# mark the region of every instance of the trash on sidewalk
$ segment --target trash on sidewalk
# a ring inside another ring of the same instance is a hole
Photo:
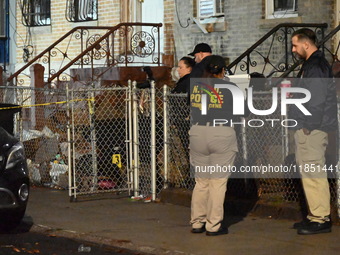
[[[78,248],[78,252],[91,252],[91,247],[84,246],[82,243]]]
[[[52,181],[52,184],[56,185],[63,188],[67,188],[68,186],[68,165],[50,162],[50,168],[51,166],[49,173],[51,177]]]
[[[143,195],[138,195],[140,196],[131,196],[130,201],[134,202],[135,201],[139,201],[143,200],[144,196],[143,198]]]

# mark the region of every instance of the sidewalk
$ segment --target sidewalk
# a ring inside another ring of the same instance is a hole
[[[67,191],[53,190],[42,188],[32,188],[30,199],[26,213],[25,221],[31,220],[34,224],[31,230],[89,241],[127,248],[153,254],[206,254],[210,255],[227,254],[259,254],[264,255],[299,254],[339,254],[340,246],[339,238],[340,234],[340,226],[333,226],[332,233],[307,236],[296,235],[296,230],[291,229],[293,221],[283,220],[265,219],[249,216],[245,218],[237,217],[228,218],[228,222],[232,223],[229,228],[229,234],[215,237],[209,237],[204,234],[190,234],[190,208],[171,204],[134,202],[127,198],[116,198],[70,203]]]

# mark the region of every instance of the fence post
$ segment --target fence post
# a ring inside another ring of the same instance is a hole
[[[126,118],[128,122],[127,125],[128,128],[126,137],[127,137],[128,146],[127,150],[129,154],[127,157],[128,175],[128,185],[129,195],[131,195],[131,190],[133,190],[133,183],[134,178],[133,173],[134,173],[133,169],[134,165],[133,156],[133,130],[132,109],[132,84],[131,80],[128,80],[128,89],[127,94],[128,92],[127,99],[127,114]]]
[[[66,102],[67,111],[66,109],[67,121],[67,132],[68,152],[68,176],[69,194],[70,200],[71,202],[76,200],[76,196],[75,194],[72,198],[72,187],[74,187],[72,184],[72,168],[71,166],[73,161],[71,147],[71,136],[70,123],[71,125],[70,118],[70,107],[69,88],[69,83],[67,83],[66,86]]]
[[[89,111],[90,129],[91,145],[92,163],[92,169],[93,167],[92,176],[93,174],[91,191],[93,191],[97,188],[98,180],[98,169],[97,148],[97,142],[95,126],[95,94],[93,90],[90,90],[88,94],[88,103]]]
[[[151,83],[151,189],[152,201],[155,201],[156,197],[156,169],[156,102],[155,83],[153,80]]]
[[[34,88],[44,88],[44,73],[45,67],[40,64],[35,64],[30,67],[31,79],[31,87]],[[44,125],[44,108],[40,106],[35,106],[37,107],[30,108],[34,111],[35,121],[35,129],[39,130],[43,130],[42,129]],[[35,102],[33,101],[32,100],[32,104],[40,104],[45,103],[44,100],[44,96],[43,92],[38,90],[39,91],[35,91]]]
[[[164,128],[163,130],[164,134],[164,187],[165,189],[168,188],[168,91],[169,93],[168,87],[169,86],[165,85],[163,87],[163,110],[164,120],[163,118]]]
[[[136,92],[136,88],[137,82],[133,81],[132,85],[133,87],[132,91],[133,103],[132,111],[133,111],[133,139],[133,160],[134,180],[134,196],[138,196],[139,194],[139,160],[138,139],[138,105]]]
[[[338,161],[336,171],[336,176],[337,180],[336,184],[337,190],[337,208],[338,218],[340,218],[340,171],[339,173],[340,165],[340,148],[338,148]],[[338,139],[337,146],[340,147],[340,119],[338,119]],[[340,111],[340,101],[338,98],[338,105],[337,103],[338,109],[338,114]]]
[[[3,86],[3,69],[0,65],[0,86]]]

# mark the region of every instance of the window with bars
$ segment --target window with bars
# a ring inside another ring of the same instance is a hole
[[[50,10],[51,2],[50,0],[21,0],[20,2],[20,6],[22,13],[22,21],[25,26],[31,26],[29,27],[40,26],[46,26],[51,24],[51,14]]]
[[[201,18],[205,18],[219,16],[224,15],[224,0],[197,0],[197,9],[198,17]]]
[[[295,12],[297,9],[297,0],[274,0],[274,12],[287,12],[285,11],[291,12]]]
[[[298,0],[266,0],[266,18],[272,19],[273,18],[280,18],[297,17],[298,15],[297,11],[298,7]]]
[[[98,4],[97,0],[67,0],[66,9],[66,19],[70,22],[74,22],[93,21],[98,19],[97,9],[98,5]]]

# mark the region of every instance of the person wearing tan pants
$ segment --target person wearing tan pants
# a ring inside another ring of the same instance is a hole
[[[194,233],[201,230],[206,229],[208,235],[217,235],[221,233],[227,233],[227,229],[220,225],[223,220],[224,211],[223,207],[227,188],[227,181],[230,174],[227,172],[228,168],[224,168],[225,172],[218,170],[217,166],[232,166],[236,157],[237,147],[237,142],[235,132],[233,128],[225,126],[193,125],[189,133],[190,137],[190,160],[192,165],[196,166],[195,173],[195,187],[193,191],[191,206],[191,222]],[[215,172],[207,172],[210,166],[210,170]]]
[[[308,135],[304,134],[303,130],[299,130],[295,132],[296,149],[297,147],[296,156],[297,164],[300,168],[299,170],[301,174],[303,187],[305,192],[306,198],[308,202],[309,214],[307,217],[309,221],[317,222],[321,224],[329,220],[330,210],[330,196],[329,185],[327,177],[327,171],[325,171],[325,153],[328,142],[328,137],[327,133],[319,130],[314,130]]]
[[[290,110],[290,118],[295,119],[297,123],[296,131],[294,136],[296,149],[296,158],[298,170],[301,175],[303,187],[309,212],[307,218],[300,222],[294,224],[293,228],[297,229],[297,234],[306,235],[331,232],[330,209],[330,194],[325,163],[325,153],[328,142],[328,132],[337,130],[338,119],[336,91],[331,68],[324,55],[316,46],[316,37],[315,32],[307,28],[303,28],[295,31],[292,35],[292,52],[305,61],[304,62],[298,75],[298,80],[295,85],[310,91],[310,100],[303,105],[309,114],[304,113],[293,105]],[[293,98],[299,98],[299,94],[295,93]]]
[[[206,232],[206,235],[213,236],[227,234],[229,230],[222,225],[224,213],[223,207],[227,185],[227,180],[231,173],[229,170],[233,164],[238,150],[235,130],[231,127],[229,122],[222,125],[214,126],[214,119],[221,119],[233,120],[237,119],[233,115],[233,97],[231,93],[228,89],[214,89],[214,85],[223,83],[233,86],[237,86],[223,79],[226,68],[224,59],[220,56],[214,55],[205,57],[206,65],[204,79],[196,79],[191,81],[190,95],[191,117],[191,121],[192,125],[189,132],[189,136],[190,162],[195,179],[195,187],[192,194],[191,211],[191,222],[192,227],[191,232],[196,234]],[[202,99],[205,95],[208,99],[206,103],[210,106],[206,114],[202,114],[201,110],[203,104]],[[205,79],[207,78],[216,78],[214,79]]]

